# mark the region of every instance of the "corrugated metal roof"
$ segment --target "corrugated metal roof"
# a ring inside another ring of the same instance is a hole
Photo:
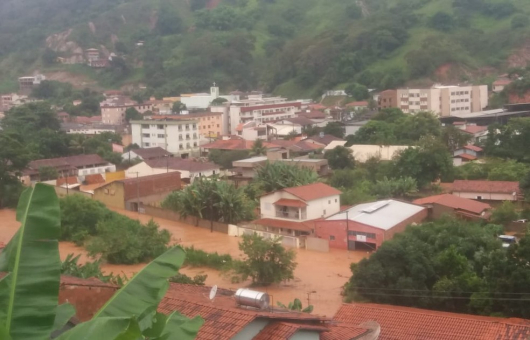
[[[399,201],[392,200],[382,201],[368,203],[357,205],[347,210],[338,213],[325,219],[328,221],[335,220],[346,220],[346,212],[348,213],[348,220],[385,230],[389,230],[401,222],[411,217],[425,209],[424,207]]]

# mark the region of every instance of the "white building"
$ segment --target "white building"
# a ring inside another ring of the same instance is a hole
[[[203,162],[192,159],[185,159],[170,157],[166,157],[164,158],[150,159],[136,165],[126,170],[125,174],[127,178],[143,177],[170,172],[173,172],[177,171],[181,173],[181,179],[188,179],[191,183],[195,178],[202,177],[210,177],[221,172],[220,167],[216,164],[209,162]]]
[[[237,95],[220,95],[219,88],[214,84],[210,89],[210,93],[199,93],[185,94],[181,94],[180,101],[185,104],[188,109],[205,109],[209,107],[212,101],[218,98],[223,98],[230,102],[240,97]]]
[[[402,151],[415,146],[374,145],[353,145],[347,148],[352,149],[352,154],[357,162],[365,162],[371,158],[376,158],[387,161],[391,160]],[[344,146],[346,143],[346,141],[333,141],[323,149],[325,151],[334,149],[338,146]]]
[[[168,151],[173,154],[177,154],[184,158],[189,157],[192,153],[199,150],[199,141],[198,120],[160,120],[152,121],[144,120],[142,121],[131,121],[132,139],[132,143],[136,144],[142,148],[160,147]]]

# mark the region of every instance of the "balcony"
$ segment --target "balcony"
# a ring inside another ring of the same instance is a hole
[[[277,210],[276,213],[276,217],[285,219],[300,220],[304,220],[307,218],[306,213],[303,209],[301,215],[298,210],[289,209],[291,210],[289,210]]]

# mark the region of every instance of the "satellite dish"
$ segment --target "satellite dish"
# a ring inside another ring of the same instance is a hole
[[[217,286],[217,285],[214,285],[210,291],[209,296],[209,298],[212,302],[215,297],[217,292],[218,287]]]

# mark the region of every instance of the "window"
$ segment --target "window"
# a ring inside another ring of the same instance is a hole
[[[145,133],[141,135],[145,138],[149,138],[150,136],[150,134],[147,134]]]
[[[178,127],[178,131],[182,131],[182,127],[180,124]]]
[[[149,125],[143,124],[141,125],[143,129],[148,129],[149,127]]]
[[[334,235],[330,235],[329,238],[330,241],[334,241],[335,240],[335,236]]]
[[[326,215],[326,210],[324,208],[323,213],[323,215]]]
[[[183,145],[181,144],[179,144],[179,149],[182,150],[183,149]]]
[[[158,134],[158,136],[157,134],[158,138],[163,138],[166,136],[163,134]]]
[[[348,235],[351,236],[365,236],[367,238],[375,239],[376,237],[375,233],[373,233],[359,232],[350,230],[349,232],[348,230]]]
[[[164,129],[164,125],[157,125],[157,128],[160,129]]]
[[[335,203],[339,202],[338,201],[338,199],[335,199]]]
[[[331,200],[328,200],[328,204],[331,204]]]
[[[150,145],[150,143],[144,143],[144,147],[149,147]]]

